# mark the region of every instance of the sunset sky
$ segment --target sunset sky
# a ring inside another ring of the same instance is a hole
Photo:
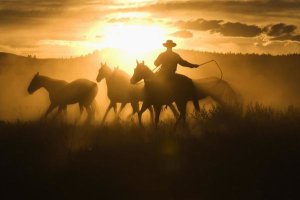
[[[0,5],[0,51],[24,55],[32,54],[38,57],[63,57],[76,56],[92,52],[97,49],[110,48],[115,48],[132,55],[141,56],[148,51],[163,50],[162,43],[167,39],[172,39],[178,44],[176,48],[206,51],[254,53],[270,53],[275,54],[300,53],[300,1],[294,0],[259,0],[255,1],[239,0],[233,1],[191,0],[187,1],[183,0],[172,1],[164,0],[151,1],[143,0],[105,0],[101,1],[95,0],[80,1],[76,0],[46,0],[42,1],[32,0],[1,0]]]

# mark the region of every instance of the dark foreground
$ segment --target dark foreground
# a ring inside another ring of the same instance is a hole
[[[133,124],[123,122],[104,126],[83,125],[79,126],[46,122],[16,123],[0,122],[0,174],[1,180],[0,191],[0,199],[13,199],[17,198],[28,199],[205,199],[300,199],[300,111],[291,108],[282,112],[275,112],[271,109],[258,106],[251,106],[244,117],[231,113],[227,113],[217,110],[197,116],[189,130],[181,128],[175,132],[168,123],[164,124],[157,130],[149,128],[142,129]]]

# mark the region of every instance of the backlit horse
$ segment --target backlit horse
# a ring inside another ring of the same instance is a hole
[[[199,100],[206,99],[204,98],[210,97],[219,105],[224,108],[229,109],[234,109],[242,105],[242,98],[240,95],[228,82],[217,77],[207,77],[209,78],[193,79],[193,82],[195,86]]]
[[[189,100],[192,100],[195,108],[199,111],[199,106],[196,92],[195,88],[191,79],[182,75],[177,74],[172,77],[172,80],[167,80],[166,79],[156,75],[143,63],[145,62],[139,63],[137,60],[137,65],[135,69],[134,68],[134,73],[130,81],[133,85],[143,79],[145,83],[145,98],[141,109],[138,114],[140,125],[141,123],[141,118],[142,114],[148,107],[153,106],[155,111],[155,124],[157,127],[162,106],[165,105],[169,105],[175,102],[180,114],[179,118],[177,119],[176,126],[181,120],[185,121],[186,115],[186,105]]]
[[[94,110],[92,104],[98,92],[98,88],[97,84],[93,82],[86,79],[78,79],[69,83],[65,81],[61,80],[53,79],[49,77],[39,75],[38,72],[32,79],[28,88],[28,94],[32,94],[36,91],[41,88],[45,88],[49,93],[50,105],[47,110],[44,116],[45,118],[54,108],[58,107],[58,114],[65,110],[69,104],[74,104],[78,103],[80,110],[80,114],[82,114],[84,107],[88,114],[88,119],[93,118]]]
[[[108,98],[110,99],[110,103],[105,113],[103,118],[102,123],[104,122],[110,109],[113,107],[115,114],[119,115],[127,103],[130,103],[133,110],[131,116],[139,111],[139,101],[144,101],[145,96],[144,91],[144,85],[142,84],[134,85],[130,84],[130,76],[122,70],[116,69],[112,70],[106,63],[101,63],[101,66],[99,70],[97,78],[96,79],[99,83],[102,79],[106,80]],[[178,114],[176,109],[173,105],[169,105],[174,115],[177,116]],[[152,119],[153,112],[152,107],[148,107]],[[121,106],[117,114],[117,103],[121,103]]]
[[[139,63],[137,61],[137,65],[134,71],[134,74],[131,79],[131,83],[135,83],[142,79],[146,80],[145,81],[145,85],[147,96],[145,103],[139,113],[139,119],[141,124],[141,116],[144,111],[148,106],[156,104],[157,109],[155,109],[156,113],[156,123],[158,123],[158,118],[160,110],[160,106],[166,103],[170,103],[171,101],[175,101],[177,105],[181,115],[182,118],[185,113],[185,104],[181,101],[177,102],[180,98],[176,100],[176,94],[186,92],[184,87],[179,87],[177,91],[169,92],[170,96],[163,99],[164,94],[168,88],[164,86],[164,82],[159,83],[159,80],[155,80],[155,74],[143,63],[145,62]],[[200,100],[210,97],[216,102],[220,105],[226,108],[231,108],[235,106],[239,106],[241,103],[241,99],[239,95],[232,87],[227,81],[218,78],[212,77],[207,78],[199,79],[193,79],[192,82],[196,91],[197,99]],[[191,87],[189,84],[185,87]]]

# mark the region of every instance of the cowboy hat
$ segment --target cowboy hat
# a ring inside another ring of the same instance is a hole
[[[176,46],[176,42],[175,44],[172,40],[167,40],[164,44],[163,42],[163,46],[168,47],[175,47]]]

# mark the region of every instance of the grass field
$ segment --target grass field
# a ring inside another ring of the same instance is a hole
[[[49,121],[27,122],[0,122],[0,169],[1,185],[0,199],[7,199],[23,198],[32,199],[186,199],[299,199],[300,165],[300,111],[292,107],[280,111],[257,104],[250,105],[242,115],[237,112],[227,112],[217,108],[190,116],[189,127],[181,127],[175,130],[172,126],[172,121],[162,122],[157,130],[151,127],[141,128],[135,123],[122,121],[112,123],[104,126],[96,125],[75,125]]]

